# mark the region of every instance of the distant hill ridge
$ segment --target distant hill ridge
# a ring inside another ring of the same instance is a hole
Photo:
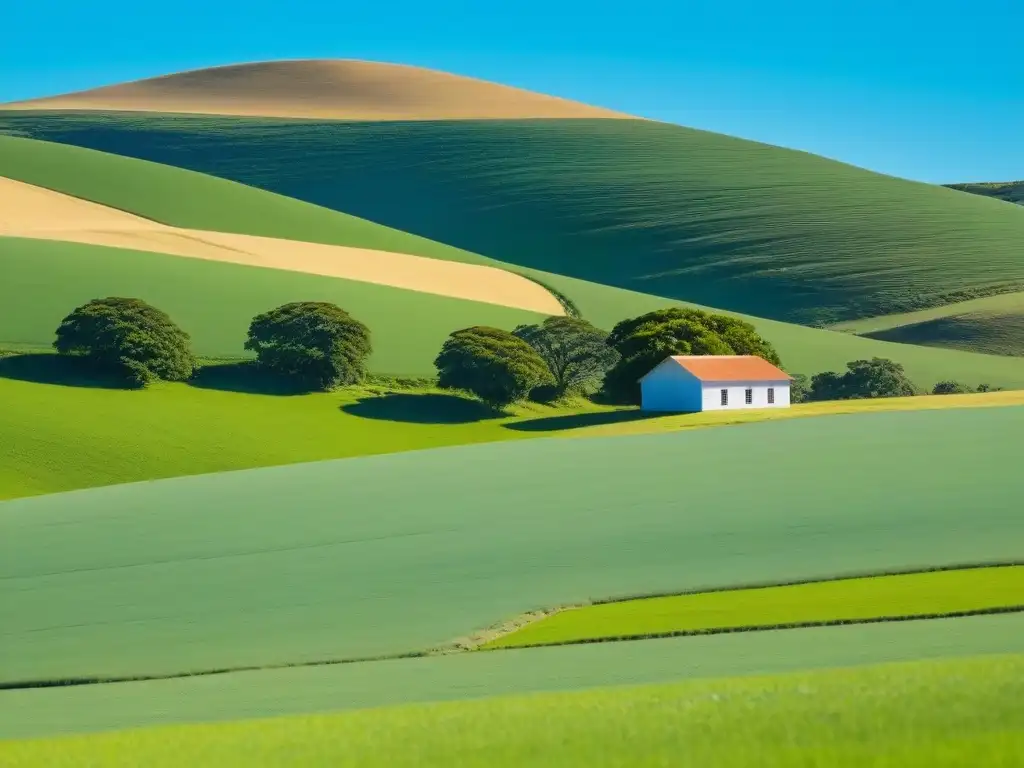
[[[963,183],[944,185],[950,188],[974,194],[996,198],[1009,202],[1024,205],[1024,179],[1020,181]]]
[[[297,60],[237,64],[189,71],[54,96],[0,105],[0,109],[12,110],[41,109],[118,111],[329,119],[386,120],[558,118],[631,118],[624,114],[552,96],[472,78],[413,66],[352,60]]]

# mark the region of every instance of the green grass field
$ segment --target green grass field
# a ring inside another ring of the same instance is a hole
[[[736,590],[669,596],[599,604],[557,612],[482,645],[491,649],[579,642],[602,639],[653,636],[704,631],[924,616],[935,616],[1010,607],[1024,608],[1024,566],[1013,566],[893,575],[744,590]]]
[[[680,764],[707,766],[891,766],[897,768],[978,765],[1011,767],[1024,762],[1024,731],[1019,727],[1024,710],[1024,655],[921,662],[743,679],[713,680],[516,697],[221,724],[170,727],[38,741],[0,743],[0,755],[7,766],[77,766],[86,764],[168,766],[195,763],[223,766],[439,766],[647,766]]]
[[[448,335],[459,328],[480,324],[508,328],[541,320],[545,316],[521,310],[356,281],[145,252],[70,243],[14,238],[0,238],[0,260],[4,265],[4,279],[0,286],[0,302],[5,309],[0,320],[0,345],[45,349],[53,339],[56,327],[69,311],[93,298],[115,295],[143,298],[166,312],[192,336],[193,350],[202,357],[241,358],[249,355],[242,349],[252,316],[289,301],[319,300],[336,302],[371,328],[374,351],[368,363],[373,371],[398,375],[426,376],[436,374],[433,361]]]
[[[1017,501],[1024,488],[1013,447],[1024,424],[1024,409],[1011,407],[826,417],[661,435],[495,443],[159,481],[8,501],[2,507],[8,550],[0,560],[0,578],[18,587],[5,597],[4,653],[0,653],[0,681],[98,676],[130,676],[392,654],[437,646],[536,608],[634,595],[962,563],[1005,561],[1018,557],[1023,524]],[[721,468],[733,466],[744,476],[742,485],[724,480]],[[971,451],[951,450],[950,435]]]
[[[808,324],[902,312],[1024,288],[1024,266],[1018,257],[1024,233],[1024,211],[984,197],[881,175],[809,154],[656,122],[621,120],[458,121],[388,123],[299,121],[152,115],[38,113],[4,114],[0,126],[9,132],[110,151],[201,171],[325,206],[513,264],[754,315]]]
[[[674,681],[775,674],[831,668],[984,655],[1021,653],[1024,614],[999,615],[663,639],[456,654],[364,663],[273,669],[112,684],[8,690],[0,690],[0,739],[23,739],[181,723],[213,722],[524,694],[579,690],[605,686],[642,685]]]

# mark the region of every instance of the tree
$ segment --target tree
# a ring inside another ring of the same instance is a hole
[[[792,375],[790,390],[790,403],[797,403],[806,402],[810,397],[811,388],[810,381],[805,374],[796,373]]]
[[[617,323],[606,342],[620,354],[620,360],[606,373],[604,391],[611,400],[624,403],[638,403],[640,394],[637,380],[670,355],[756,355],[776,365],[780,364],[779,358],[771,344],[761,337],[750,323],[726,316],[693,309],[671,308],[652,312]]]
[[[938,395],[970,393],[970,388],[962,383],[952,380],[945,380],[937,383],[932,390],[932,394]]]
[[[309,390],[327,390],[337,386],[356,384],[366,377],[366,361],[372,350],[369,329],[338,306],[325,302],[296,302],[283,305],[254,317],[250,325],[245,348],[256,352],[258,366],[293,381],[297,388]]]
[[[982,383],[977,387],[976,392],[981,393],[998,391],[1002,391],[1004,389],[1001,387],[995,387],[991,385],[986,383]]]
[[[475,326],[454,332],[446,341],[435,361],[441,387],[468,390],[493,406],[502,407],[525,398],[533,389],[541,385],[554,383],[554,379],[545,362],[527,342],[507,331],[485,326]]]
[[[552,316],[539,325],[521,325],[514,330],[514,335],[527,342],[546,363],[554,379],[553,386],[555,397],[570,393],[592,393],[598,389],[605,374],[619,359],[618,352],[606,344],[608,334],[583,320],[564,316]]]
[[[189,348],[189,335],[176,325],[167,314],[139,299],[118,297],[93,300],[77,308],[64,318],[57,330],[53,346],[60,355],[81,356],[98,368],[124,377],[130,384],[141,387],[157,379],[179,381],[188,379],[195,371],[195,360]]]
[[[847,363],[847,371],[842,374],[834,372],[825,372],[817,374],[812,378],[811,399],[819,401],[824,400],[857,399],[909,396],[917,394],[916,388],[906,375],[903,366],[891,360],[876,357],[869,359],[856,360]]]

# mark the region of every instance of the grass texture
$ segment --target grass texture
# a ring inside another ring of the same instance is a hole
[[[641,637],[748,628],[943,615],[1010,607],[1024,608],[1024,565],[869,577],[755,589],[668,596],[599,604],[557,612],[485,644],[483,648],[504,648],[591,641],[602,639]]]
[[[610,598],[965,563],[1002,562],[1017,558],[1024,525],[1017,502],[1024,488],[1014,448],[1024,423],[1023,408],[979,408],[809,419],[673,434],[590,439],[515,441],[175,479],[6,501],[0,507],[5,530],[0,575],[7,587],[0,682],[134,676],[377,656],[433,647],[537,608]]]
[[[495,653],[468,653],[365,663],[274,669],[126,683],[0,691],[0,739],[33,738],[180,723],[213,722],[507,695],[577,690],[603,686],[638,685],[681,680],[773,674],[838,667],[1021,652],[1024,614],[1002,615],[763,632],[512,650]]]
[[[631,409],[613,410],[579,402],[553,407],[531,404],[514,407],[508,416],[498,415],[477,401],[427,388],[371,386],[332,393],[284,396],[239,387],[250,382],[231,377],[234,366],[206,368],[193,385],[157,384],[142,392],[108,388],[91,379],[69,379],[59,357],[31,355],[0,357],[0,400],[8,406],[0,411],[0,443],[10,447],[0,470],[0,499],[173,477],[473,443],[543,436],[587,436],[654,433],[797,417],[896,410],[1024,405],[1024,391],[802,404],[790,408],[732,413],[719,412],[676,416],[650,416]]]
[[[49,345],[56,324],[76,303],[117,291],[127,292],[162,307],[192,333],[200,353],[215,356],[238,355],[250,316],[283,301],[321,299],[337,301],[368,322],[377,337],[374,368],[393,373],[426,373],[440,344],[438,335],[445,321],[508,327],[533,317],[530,313],[350,281],[76,244],[0,238],[0,256],[7,278],[0,286],[0,302],[16,309],[0,317],[0,345],[40,348]],[[568,298],[589,321],[608,329],[622,319],[677,303],[667,299],[496,261],[323,208],[214,177],[167,166],[61,144],[0,136],[0,174],[122,209],[172,225],[401,251],[423,256],[506,267],[538,281]],[[883,342],[747,316],[776,346],[789,370],[809,374],[843,368],[848,360],[878,356],[897,359],[923,388],[945,378],[1024,389],[1024,361]],[[410,317],[424,318],[426,322],[408,323]]]
[[[149,115],[37,113],[4,116],[0,125],[28,136],[86,146],[213,174],[342,211],[508,263],[754,315],[810,325],[920,309],[1024,288],[1024,265],[1018,255],[1024,232],[1024,211],[984,197],[878,174],[809,154],[663,123],[622,120],[551,120],[399,122],[329,122]]]
[[[712,680],[515,697],[187,727],[170,727],[40,741],[0,743],[0,755],[11,768],[34,765],[79,766],[100,759],[104,765],[176,766],[196,762],[226,766],[429,766],[653,766],[680,764],[727,768],[731,766],[889,766],[902,768],[977,765],[1008,768],[1024,761],[1024,733],[1019,726],[1024,710],[1024,655],[922,662],[743,679]]]
[[[481,324],[513,329],[517,324],[539,322],[544,316],[536,313],[363,282],[138,251],[72,243],[0,237],[0,261],[4,269],[4,280],[0,284],[0,303],[6,308],[0,320],[0,345],[41,348],[49,345],[62,318],[75,307],[95,298],[113,295],[141,298],[164,310],[191,336],[194,351],[202,357],[239,358],[250,356],[242,349],[252,316],[290,301],[330,301],[338,304],[370,327],[374,350],[368,365],[375,372],[402,375],[426,376],[436,374],[433,362],[446,337],[456,329]]]

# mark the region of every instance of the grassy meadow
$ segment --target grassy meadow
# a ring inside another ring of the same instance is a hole
[[[1008,407],[807,419],[668,434],[576,440],[512,441],[172,479],[6,501],[3,506],[6,542],[18,542],[0,558],[0,578],[18,587],[5,597],[6,616],[0,682],[136,676],[386,655],[438,647],[531,610],[591,600],[964,563],[1001,562],[1018,557],[1023,524],[1017,501],[1024,489],[1013,449],[1024,423],[1024,409]],[[722,466],[742,472],[742,484],[723,479]],[[949,435],[972,451],[950,452]]]
[[[692,633],[705,631],[837,622],[851,622],[919,616],[934,616],[1015,607],[1024,612],[1024,565],[881,576],[752,589],[733,590],[647,598],[598,604],[556,612],[482,645],[488,649],[531,646],[608,639]]]
[[[1020,727],[1024,689],[1024,655],[932,661],[725,680],[712,680],[502,698],[220,724],[168,727],[48,740],[0,743],[0,755],[7,766],[77,766],[101,760],[104,765],[178,766],[185,762],[225,766],[468,766],[649,766],[684,763],[697,766],[786,766],[928,768],[980,765],[1010,768],[1024,761],[1024,732]]]
[[[902,312],[1024,289],[1024,266],[1018,257],[1024,230],[1024,210],[984,197],[878,174],[806,153],[658,122],[602,119],[379,122],[252,119],[157,115],[37,113],[4,114],[0,126],[9,132],[137,157],[212,174],[341,211],[511,264],[759,316],[803,324],[824,323]]]
[[[1024,613],[985,616],[661,639],[453,654],[352,664],[305,666],[110,684],[0,690],[0,739],[25,739],[163,725],[225,721],[515,695],[755,675],[770,675],[842,667],[1020,653]]]

